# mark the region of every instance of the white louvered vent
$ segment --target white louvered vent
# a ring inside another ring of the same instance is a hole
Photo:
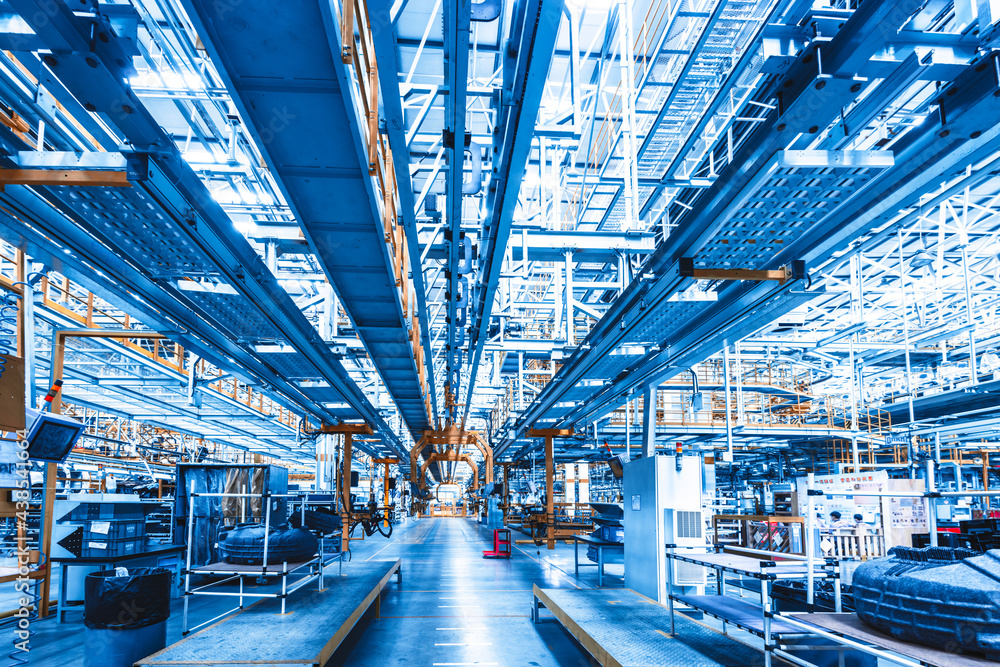
[[[687,511],[679,510],[675,512],[676,522],[676,539],[689,538],[693,538],[698,539],[702,538],[702,515],[700,511]]]

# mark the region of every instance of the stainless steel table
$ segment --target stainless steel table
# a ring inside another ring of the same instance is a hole
[[[584,563],[583,567],[592,566],[598,567],[598,587],[603,586],[604,564],[604,550],[607,549],[624,551],[624,543],[610,542],[584,535],[574,535],[574,553],[575,575],[579,577],[579,567],[581,567],[579,559],[579,545],[581,542],[596,548],[598,556],[598,561],[596,564]]]

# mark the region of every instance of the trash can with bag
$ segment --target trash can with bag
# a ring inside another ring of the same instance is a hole
[[[85,667],[131,667],[133,663],[166,647],[166,623],[170,613],[170,596],[173,574],[165,568],[134,568],[122,576],[123,568],[90,573],[85,580],[84,625]]]

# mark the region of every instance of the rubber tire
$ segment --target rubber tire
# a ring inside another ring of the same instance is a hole
[[[290,528],[287,524],[276,528],[272,528],[268,545],[268,564],[301,562],[311,559],[318,551],[318,540],[309,532],[300,528]],[[263,561],[264,528],[261,524],[239,525],[225,534],[225,539],[220,539],[219,548],[223,561],[230,564],[261,565]]]
[[[339,515],[318,511],[306,510],[305,515],[305,523],[307,528],[318,531],[325,534],[340,530],[342,526],[342,521]]]

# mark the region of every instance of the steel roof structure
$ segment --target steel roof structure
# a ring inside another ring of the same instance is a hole
[[[835,439],[880,448],[894,432],[916,442],[969,446],[990,436],[1000,408],[990,397],[1000,367],[996,285],[1000,278],[1000,113],[997,20],[992,3],[829,0],[482,0],[349,0],[267,3],[250,0],[4,0],[0,5],[0,239],[29,259],[32,286],[43,294],[35,329],[39,340],[81,321],[46,304],[42,277],[116,315],[81,325],[156,331],[181,348],[176,369],[112,341],[77,341],[67,359],[67,401],[273,456],[308,462],[317,454],[301,433],[321,424],[368,422],[376,432],[367,453],[404,459],[426,433],[453,427],[484,432],[498,459],[523,459],[539,447],[531,428],[574,428],[577,435],[557,445],[564,459],[603,457],[599,442],[628,447],[642,438],[732,452],[810,450]],[[471,472],[435,461],[431,479],[467,481]],[[47,382],[49,350],[42,344],[34,367],[39,388]],[[205,388],[231,377],[234,397]],[[247,410],[246,391],[273,408]]]

